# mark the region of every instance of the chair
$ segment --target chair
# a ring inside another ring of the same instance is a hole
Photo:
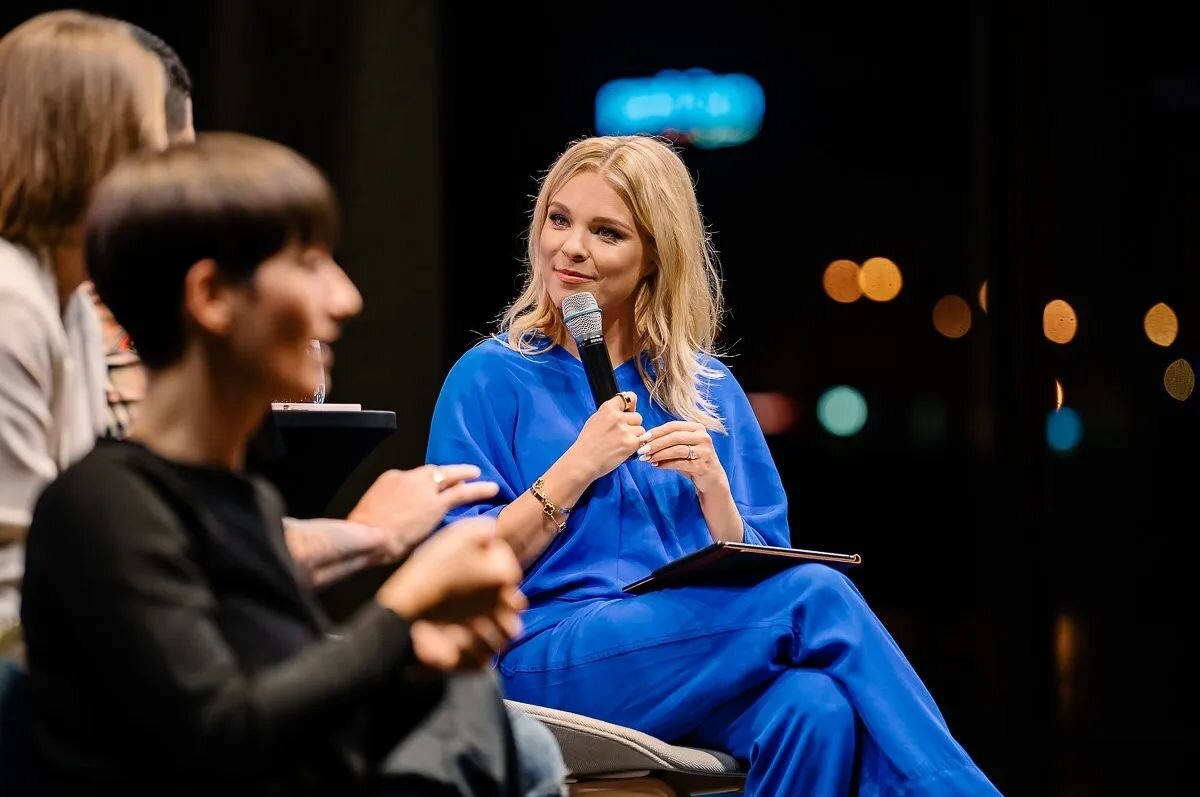
[[[508,700],[510,707],[521,710],[543,722],[553,733],[560,746],[572,779],[571,796],[616,797],[620,795],[654,797],[686,797],[741,792],[745,773],[735,759],[725,753],[668,744],[650,735],[628,728],[572,713]]]
[[[12,661],[0,657],[0,793],[6,797],[18,797],[28,792],[29,763],[32,752],[32,735],[29,702],[28,676],[20,666]]]

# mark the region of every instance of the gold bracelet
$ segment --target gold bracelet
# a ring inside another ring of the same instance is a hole
[[[560,507],[553,503],[544,493],[544,480],[540,476],[529,488],[531,493],[542,505],[543,512],[556,526],[557,532],[561,533],[565,529],[566,523],[566,516],[570,514],[571,509],[566,507]],[[563,515],[563,520],[560,522],[556,520],[556,516],[559,512]]]

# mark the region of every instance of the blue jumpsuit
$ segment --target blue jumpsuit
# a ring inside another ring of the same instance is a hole
[[[691,482],[684,476],[634,459],[594,483],[571,513],[567,527],[527,572],[522,586],[530,602],[523,635],[498,663],[507,695],[516,700],[562,709],[632,727],[670,741],[726,751],[748,764],[747,795],[973,795],[998,793],[950,733],[934,701],[897,646],[847,577],[822,565],[804,564],[749,587],[686,587],[628,597],[620,589],[663,564],[712,542]],[[595,408],[581,363],[560,346],[535,356],[523,356],[492,337],[468,351],[448,374],[434,412],[427,459],[431,464],[474,463],[501,489],[491,502],[456,509],[451,518],[484,513],[494,515],[523,492],[568,449]],[[720,361],[708,361],[722,376],[704,383],[728,430],[711,435],[745,525],[745,542],[790,546],[785,492],[761,431],[739,383]],[[647,430],[675,419],[650,401],[633,360],[615,368],[620,389],[635,391]]]

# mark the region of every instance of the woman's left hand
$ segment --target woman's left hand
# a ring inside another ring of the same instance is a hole
[[[719,490],[729,491],[727,476],[713,446],[708,430],[701,423],[686,421],[672,421],[649,430],[642,437],[644,444],[638,451],[639,459],[661,468],[679,471],[688,476],[701,494]]]

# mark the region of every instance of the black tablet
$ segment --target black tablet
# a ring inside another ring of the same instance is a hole
[[[803,563],[818,562],[841,570],[862,562],[858,554],[835,553],[722,541],[713,544],[660,567],[645,578],[625,586],[622,591],[632,594],[639,594],[663,588],[699,585],[739,585],[755,583],[783,570]]]

